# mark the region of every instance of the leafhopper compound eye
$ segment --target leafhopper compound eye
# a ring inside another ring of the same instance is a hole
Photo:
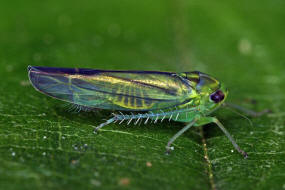
[[[216,103],[218,103],[224,100],[225,96],[223,92],[220,90],[217,91],[210,95],[210,99]]]

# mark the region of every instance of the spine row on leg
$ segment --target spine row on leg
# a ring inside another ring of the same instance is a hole
[[[132,114],[134,113],[128,114],[124,114],[121,112],[118,114],[113,113],[113,122],[121,121],[120,123],[124,122],[122,121],[127,121],[127,124],[130,124],[133,120],[135,125],[141,120],[145,119],[144,125],[145,124],[147,124],[149,120],[151,120],[155,123],[160,120],[162,122],[166,117],[171,119],[177,120],[178,119],[180,114],[184,112],[188,113],[188,112],[197,110],[194,108],[183,109],[177,110],[179,109],[167,111],[160,110],[160,112],[156,112],[154,113],[150,111],[151,112],[146,113]],[[106,122],[107,123],[109,120]]]
[[[142,113],[136,114],[130,113],[132,114],[125,114],[121,112],[119,112],[119,114],[112,113],[113,117],[105,122],[101,124],[97,127],[95,129],[95,133],[101,128],[111,123],[116,123],[114,122],[120,121],[119,124],[124,123],[122,122],[127,121],[128,126],[133,120],[135,125],[137,124],[144,119],[145,119],[144,125],[148,123],[148,121],[152,121],[155,123],[160,120],[162,122],[166,117],[169,118],[169,122],[171,119],[176,120],[178,119],[180,114],[186,112],[192,112],[197,110],[197,108],[193,107],[195,108],[178,109],[167,111],[160,110],[160,112],[155,112],[155,113],[151,111],[147,113]]]

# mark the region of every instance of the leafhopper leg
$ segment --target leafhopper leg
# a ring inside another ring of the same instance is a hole
[[[248,109],[238,105],[230,103],[224,103],[223,105],[227,107],[235,109],[244,113],[250,116],[254,117],[258,117],[270,112],[272,111],[268,109],[266,109],[262,110],[264,111],[257,112]]]
[[[231,142],[237,151],[242,154],[245,159],[248,157],[248,154],[240,148],[228,131],[226,129],[220,122],[217,118],[213,117],[203,117],[205,118],[201,118],[196,124],[198,126],[199,126],[211,123],[215,123],[224,133]]]
[[[174,149],[174,147],[171,147],[171,144],[180,136],[186,131],[190,128],[196,123],[197,119],[195,119],[192,121],[179,131],[168,141],[166,148],[166,152],[167,156],[170,152],[170,151]]]
[[[97,134],[98,132],[98,130],[107,125],[114,122],[115,121],[114,117],[110,119],[105,122],[100,124],[99,126],[94,129],[94,133]]]

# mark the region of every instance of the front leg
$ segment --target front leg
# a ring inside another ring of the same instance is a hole
[[[215,123],[224,133],[231,142],[237,151],[243,155],[245,159],[248,157],[248,154],[239,147],[238,145],[227,130],[224,127],[217,118],[213,117],[204,117],[202,118],[195,123],[195,126],[200,126],[205,125],[211,123]]]
[[[230,108],[232,108],[236,110],[240,111],[252,117],[258,117],[271,112],[271,110],[267,109],[261,110],[263,111],[257,112],[253,111],[238,105],[230,103],[224,103],[223,106]]]

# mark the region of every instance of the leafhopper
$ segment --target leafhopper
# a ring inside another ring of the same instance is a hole
[[[117,122],[121,124],[124,120],[129,124],[133,121],[135,125],[141,122],[146,123],[150,121],[157,122],[157,121],[170,120],[187,123],[188,124],[175,134],[169,141],[166,146],[166,152],[168,153],[173,150],[172,143],[187,130],[194,126],[200,126],[211,123],[215,123],[223,132],[231,142],[237,151],[247,158],[247,153],[241,149],[223,125],[219,121],[216,117],[210,115],[223,104],[229,92],[224,85],[212,76],[198,71],[177,73],[171,72],[145,71],[123,71],[101,70],[73,68],[56,68],[48,67],[28,66],[28,73],[30,81],[35,89],[49,96],[80,106],[90,109],[101,109],[116,110],[120,112],[114,115],[109,119],[95,128],[95,133],[106,125]],[[231,106],[252,115],[260,115],[266,112],[258,113],[249,111],[237,106]],[[131,112],[127,115],[125,112]]]

